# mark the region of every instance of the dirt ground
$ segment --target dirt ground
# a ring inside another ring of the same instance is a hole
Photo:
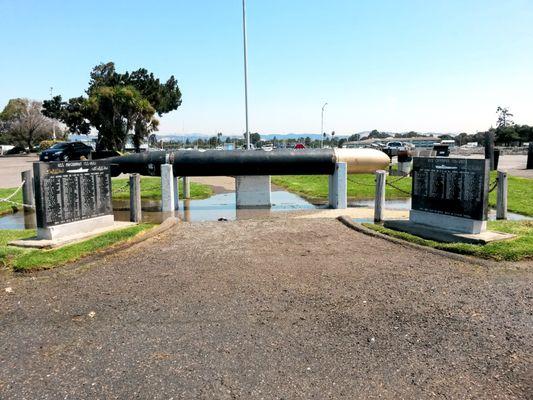
[[[334,219],[273,219],[229,222],[181,223],[167,232],[104,259],[32,275],[0,277],[0,399],[94,399],[353,399],[357,398],[414,399],[435,398],[458,399],[528,399],[533,393],[533,263],[503,264],[489,268],[464,263],[356,233]]]

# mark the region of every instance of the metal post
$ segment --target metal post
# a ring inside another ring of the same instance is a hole
[[[496,218],[500,220],[507,220],[507,201],[508,185],[507,174],[506,172],[498,171],[497,182],[497,211]]]
[[[142,220],[141,195],[141,178],[139,174],[132,174],[129,179],[130,187],[130,221],[138,223]]]
[[[528,152],[527,164],[526,169],[533,169],[533,143],[529,143]]]
[[[245,130],[246,138],[246,147],[249,151],[251,147],[250,144],[250,138],[248,118],[248,86],[247,79],[248,81],[247,72],[247,45],[246,22],[246,7],[245,0],[242,0],[242,4],[243,12],[242,11],[243,19],[243,30],[244,64],[244,72],[245,94],[245,114],[246,132]]]
[[[183,179],[183,195],[184,199],[190,199],[190,178],[184,176]]]
[[[162,212],[174,212],[174,193],[173,172],[171,164],[161,164],[161,183],[162,205]]]
[[[324,130],[323,126],[324,118],[324,110],[328,103],[327,102],[322,106],[321,119],[321,131],[320,133],[321,143],[320,147],[323,148],[323,144]]]
[[[487,132],[485,135],[484,141],[485,151],[485,159],[489,159],[490,161],[490,171],[494,170],[494,134],[491,132]]]
[[[386,181],[386,171],[378,170],[376,173],[376,186],[375,201],[375,205],[374,222],[382,222],[384,218],[385,193]]]
[[[174,190],[174,204],[175,210],[179,210],[179,177],[175,177],[173,178]]]
[[[23,204],[27,205],[32,207],[24,207],[24,211],[32,211],[35,206],[34,187],[33,178],[33,174],[32,170],[22,171],[21,176],[22,180],[24,183],[22,189]]]

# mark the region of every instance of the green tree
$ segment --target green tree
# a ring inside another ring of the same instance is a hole
[[[217,136],[213,136],[208,139],[208,143],[210,147],[216,147],[218,143],[218,138]]]
[[[376,138],[378,139],[387,138],[390,136],[386,133],[381,133],[377,130],[373,129],[369,134],[367,138],[369,139],[373,139]]]
[[[497,108],[496,113],[498,114],[497,125],[498,128],[505,128],[514,124],[512,120],[511,121],[511,117],[514,115],[510,113],[508,108],[505,108],[500,106],[498,107]]]
[[[508,146],[515,142],[519,142],[520,138],[514,126],[503,126],[496,128],[495,133],[495,142],[500,144],[504,144]]]
[[[255,132],[256,133],[250,133],[250,143],[254,145],[260,141],[261,139],[261,137],[259,133]],[[244,134],[244,140],[246,140],[246,134]]]
[[[181,104],[181,94],[176,80],[172,75],[164,84],[145,69],[141,69],[131,72],[117,73],[113,62],[95,66],[90,74],[89,86],[86,92],[87,97],[82,96],[70,99],[65,103],[60,96],[56,96],[50,100],[44,102],[44,115],[58,119],[66,124],[69,130],[74,133],[87,134],[94,128],[98,131],[97,149],[123,150],[128,135],[132,135],[133,144],[138,152],[141,143],[150,133],[157,130],[158,120],[155,115],[160,116],[178,108]]]

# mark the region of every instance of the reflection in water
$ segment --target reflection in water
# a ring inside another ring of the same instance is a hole
[[[283,191],[273,191],[271,195],[273,204],[271,208],[236,209],[235,193],[226,193],[215,195],[209,198],[201,200],[180,200],[179,209],[177,213],[181,220],[190,222],[207,221],[216,221],[220,219],[231,220],[267,217],[274,212],[310,209],[317,208],[313,205],[295,194]],[[157,200],[151,200],[142,202],[143,216],[143,222],[161,223],[165,218],[160,211],[161,202]],[[113,201],[115,220],[129,221],[129,201],[125,200]]]
[[[16,230],[29,229],[36,229],[36,216],[35,212],[16,212],[18,213],[8,214],[0,217],[0,229],[12,229]]]
[[[192,222],[203,221],[216,221],[220,219],[233,220],[269,217],[274,212],[313,209],[317,207],[296,195],[285,191],[272,191],[272,208],[235,209],[235,193],[229,193],[219,194],[203,200],[181,200],[177,214],[181,220]],[[0,217],[0,229],[34,229],[36,225],[35,213],[18,212]],[[142,200],[143,222],[154,223],[161,223],[172,214],[160,212],[161,202],[157,200]],[[125,200],[113,200],[114,218],[119,221],[129,221],[129,199]],[[392,200],[386,201],[385,209],[396,210],[409,210],[411,205],[410,199],[404,200]],[[359,200],[349,203],[349,207],[363,207],[374,208],[374,200]],[[517,220],[532,219],[518,214],[508,213],[508,220]],[[489,214],[489,220],[495,220],[495,211],[491,210]],[[365,219],[358,222],[373,222]]]

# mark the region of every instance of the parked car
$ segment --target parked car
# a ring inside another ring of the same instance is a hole
[[[48,149],[43,151],[39,156],[40,161],[62,161],[75,160],[90,159],[91,157],[92,148],[80,142],[61,142],[55,144]]]
[[[398,152],[407,150],[407,147],[405,143],[398,141],[391,141],[386,144],[386,146],[381,150],[391,157],[396,156],[397,156]]]
[[[25,154],[28,152],[25,147],[19,146],[14,146],[14,147],[5,152],[4,154],[8,155],[12,155]]]
[[[295,144],[294,149],[304,149],[306,148],[304,144],[300,143],[296,143],[298,144]]]
[[[0,155],[7,154],[7,152],[15,147],[16,146],[10,145],[0,145]]]

